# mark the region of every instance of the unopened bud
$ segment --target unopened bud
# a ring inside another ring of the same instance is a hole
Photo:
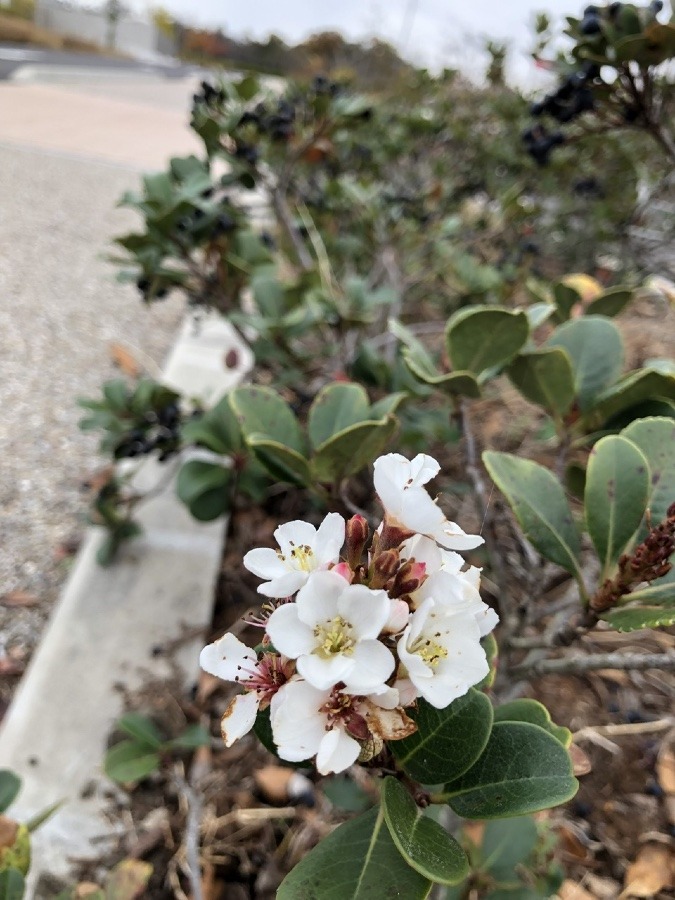
[[[347,560],[351,568],[355,569],[360,565],[362,557],[369,535],[369,528],[367,520],[363,516],[356,514],[346,523],[346,550]]]
[[[391,578],[395,576],[399,568],[400,564],[399,554],[397,550],[390,549],[379,553],[375,558],[372,564],[372,571],[369,586],[374,589],[378,589],[384,587]]]
[[[390,596],[395,598],[410,594],[418,589],[426,577],[426,564],[422,562],[417,562],[413,559],[408,561],[400,568],[396,574],[393,587],[390,592]]]
[[[344,578],[347,582],[351,584],[354,578],[354,572],[347,562],[340,562],[332,567],[331,571],[332,571]]]

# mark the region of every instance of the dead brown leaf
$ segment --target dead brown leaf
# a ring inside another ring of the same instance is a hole
[[[592,858],[592,853],[584,844],[571,828],[564,824],[559,827],[558,832],[561,848],[564,854],[575,861],[581,861],[587,864]]]
[[[0,596],[0,604],[9,607],[31,607],[39,604],[39,598],[35,595],[27,591],[16,589]]]
[[[581,884],[577,884],[570,879],[566,879],[561,886],[558,892],[558,896],[559,900],[596,900],[596,897],[585,889]]]
[[[671,847],[664,844],[649,843],[641,848],[635,861],[629,866],[625,876],[623,891],[619,898],[634,897],[646,898],[653,896],[662,890],[675,887],[675,854]]]
[[[590,773],[592,769],[592,764],[588,755],[576,744],[572,743],[568,749],[568,751],[571,757],[573,764],[574,776],[579,777]]]
[[[12,847],[15,843],[18,830],[18,823],[12,819],[4,815],[0,815],[0,849],[5,848]]]
[[[138,378],[142,372],[142,368],[130,351],[121,344],[114,342],[110,346],[110,355],[114,365],[120,369],[123,373],[131,378]]]
[[[289,798],[289,783],[294,773],[292,769],[279,766],[267,766],[254,772],[254,780],[258,789],[266,800],[275,803],[286,803]]]
[[[659,783],[664,792],[669,795],[675,795],[675,732],[671,732],[663,743],[658,755],[656,766],[656,772]]]

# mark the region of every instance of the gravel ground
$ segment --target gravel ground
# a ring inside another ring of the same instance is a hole
[[[76,540],[85,528],[86,496],[81,484],[103,462],[97,453],[97,438],[79,432],[76,397],[97,395],[103,381],[118,374],[109,355],[111,342],[117,342],[160,365],[171,343],[184,308],[178,296],[149,310],[143,307],[135,290],[114,281],[114,269],[105,259],[112,238],[134,224],[134,213],[114,208],[122,191],[138,186],[139,171],[106,164],[73,159],[36,150],[19,150],[0,146],[0,567],[0,596],[14,590],[25,590],[39,601],[36,606],[12,608],[0,605],[0,673],[5,651],[21,656],[31,651],[67,573],[69,561],[59,561],[58,551],[63,542]]]

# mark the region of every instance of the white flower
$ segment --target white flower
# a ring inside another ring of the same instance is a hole
[[[376,491],[385,509],[387,519],[390,523],[401,526],[410,531],[428,536],[447,549],[466,550],[475,548],[484,542],[480,535],[468,535],[456,524],[447,520],[441,510],[432,499],[424,487],[440,470],[439,464],[428,455],[418,454],[411,462],[401,455],[392,453],[378,458],[374,464],[374,483]]]
[[[462,572],[464,561],[459,554],[438,547],[435,542],[423,536],[418,535],[403,543],[402,558],[425,563],[429,575],[412,597],[415,606],[419,606],[423,600],[432,597],[439,604],[448,604],[455,609],[471,609],[479,626],[481,638],[492,631],[499,621],[497,613],[482,601],[479,590],[481,569],[473,566]]]
[[[393,603],[384,590],[372,590],[364,585],[350,585],[340,575],[327,571],[312,573],[298,593],[296,602],[282,605],[273,612],[267,623],[267,633],[276,649],[289,658],[296,659],[297,672],[317,690],[325,690],[342,681],[350,693],[367,694],[381,690],[396,666],[393,654],[377,638],[388,622],[394,610]]]
[[[397,646],[400,660],[407,672],[407,676],[422,697],[435,707],[441,709],[466,693],[470,687],[479,682],[489,673],[489,667],[485,654],[480,644],[480,631],[473,611],[464,609],[453,610],[451,605],[437,603],[432,597],[425,599],[414,613]]]
[[[393,739],[405,737],[415,730],[414,723],[397,707],[398,693],[390,688],[378,695],[363,696],[351,696],[339,690],[319,690],[305,681],[292,679],[272,698],[271,711],[272,736],[280,758],[296,763],[316,756],[316,768],[322,776],[343,771],[356,762],[361,750],[361,743],[353,736],[354,732],[365,742],[373,733]]]
[[[260,706],[268,706],[274,694],[289,678],[292,670],[287,661],[277,654],[265,653],[259,661],[256,653],[228,632],[217,641],[203,648],[200,655],[200,665],[203,670],[223,680],[235,682],[244,687],[245,693],[236,696],[230,703],[221,720],[221,732],[225,743],[228,747],[252,729]]]
[[[329,513],[317,529],[312,525],[300,520],[291,521],[278,527],[273,534],[280,549],[260,548],[249,551],[243,561],[246,568],[257,576],[268,580],[258,587],[258,592],[270,597],[279,598],[290,596],[305,584],[310,573],[327,568],[338,562],[345,535],[345,521],[338,513]]]

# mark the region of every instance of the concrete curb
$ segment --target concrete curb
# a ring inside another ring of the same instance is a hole
[[[59,800],[63,807],[33,835],[33,859],[26,897],[53,897],[52,889],[36,887],[42,875],[65,880],[72,878],[74,860],[97,859],[117,842],[124,826],[118,813],[110,812],[110,800],[120,793],[102,774],[102,761],[111,727],[123,710],[123,693],[137,689],[152,678],[175,678],[177,665],[186,685],[194,682],[198,672],[198,652],[204,641],[194,633],[207,628],[211,617],[214,586],[220,563],[226,522],[201,524],[193,520],[175,496],[173,480],[141,508],[138,516],[145,534],[124,548],[115,564],[106,570],[96,563],[96,552],[103,536],[100,529],[90,528],[42,641],[22,681],[0,731],[0,766],[14,770],[24,780],[21,792],[9,813],[23,822]],[[164,370],[164,381],[188,394],[212,401],[241,381],[253,364],[251,351],[227,322],[211,315],[184,323]],[[148,460],[135,478],[139,488],[147,489],[166,476],[166,467]],[[179,647],[167,657],[152,651],[163,644]],[[226,369],[223,360],[227,353],[237,363]]]

